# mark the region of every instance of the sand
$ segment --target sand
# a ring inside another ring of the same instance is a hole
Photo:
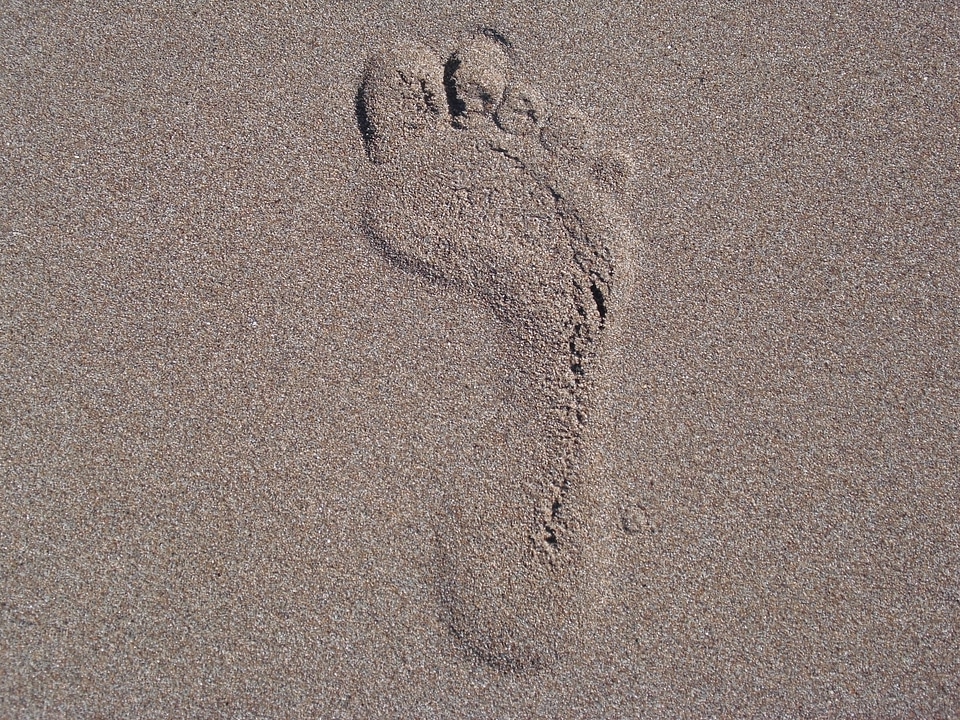
[[[121,11],[105,4],[5,4],[0,12],[0,307],[0,717],[960,717],[960,132],[960,17],[954,6],[882,4],[781,8],[631,4],[151,4]]]

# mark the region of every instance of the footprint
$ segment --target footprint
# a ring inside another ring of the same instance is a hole
[[[370,162],[367,226],[373,243],[394,265],[477,298],[497,316],[535,363],[548,437],[537,440],[548,449],[539,474],[490,489],[481,482],[463,483],[462,507],[450,510],[451,527],[439,531],[438,592],[455,638],[475,656],[502,669],[525,670],[543,666],[580,641],[591,616],[601,605],[605,573],[605,483],[589,451],[604,388],[604,368],[616,354],[616,313],[631,283],[630,256],[632,238],[613,201],[631,172],[629,159],[603,151],[588,118],[578,109],[552,109],[542,93],[513,76],[510,44],[496,31],[484,31],[467,40],[445,61],[420,45],[400,45],[371,58],[357,96],[357,121]]]

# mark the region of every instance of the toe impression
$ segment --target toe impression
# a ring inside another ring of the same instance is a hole
[[[500,129],[510,134],[523,136],[532,134],[539,130],[545,115],[545,103],[539,92],[530,86],[524,85],[507,88],[502,101],[495,114],[495,120]]]
[[[458,126],[465,127],[475,124],[478,119],[491,115],[501,102],[506,88],[507,58],[502,47],[489,39],[482,37],[473,40],[454,52],[447,64],[444,78],[451,115]]]
[[[374,163],[383,164],[394,160],[405,144],[438,124],[442,113],[444,93],[440,62],[425,48],[410,43],[385,50],[372,58],[367,67],[357,100],[357,119],[369,157]]]
[[[541,142],[549,151],[558,154],[578,155],[588,151],[594,146],[596,133],[589,119],[583,111],[578,108],[572,107],[557,111],[547,122],[541,133]]]

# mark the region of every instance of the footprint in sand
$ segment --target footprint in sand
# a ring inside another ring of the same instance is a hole
[[[605,577],[605,483],[589,452],[605,373],[618,344],[614,337],[617,309],[631,283],[630,264],[631,236],[612,202],[629,174],[629,159],[601,149],[586,117],[575,109],[550,109],[542,94],[513,76],[510,45],[498,32],[486,30],[469,39],[445,61],[417,44],[396,47],[371,58],[357,97],[357,119],[369,159],[370,185],[367,225],[375,246],[396,265],[473,296],[489,307],[536,362],[549,436],[538,440],[550,449],[540,477],[506,481],[487,488],[481,480],[464,488],[466,506],[512,507],[514,516],[488,521],[474,512],[450,512],[456,527],[439,532],[438,592],[455,639],[473,655],[500,668],[519,670],[540,667],[580,640],[591,615],[599,610]]]

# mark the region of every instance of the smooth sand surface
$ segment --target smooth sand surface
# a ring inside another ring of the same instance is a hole
[[[955,5],[882,3],[764,8],[690,3],[491,3],[153,4],[120,11],[105,3],[1,3],[0,27],[0,717],[960,717],[960,15]],[[584,418],[557,420],[561,389]]]

